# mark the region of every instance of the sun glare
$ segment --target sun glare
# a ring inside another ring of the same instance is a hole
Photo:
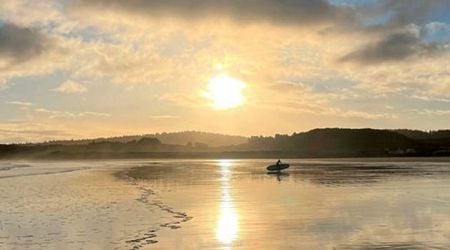
[[[210,80],[208,86],[206,97],[210,99],[213,103],[213,106],[218,109],[228,109],[236,107],[242,105],[244,101],[244,97],[242,91],[245,87],[245,83],[242,81],[223,74],[215,77]]]
[[[231,189],[231,183],[232,173],[231,169],[233,166],[233,162],[229,160],[221,160],[217,163],[220,167],[221,178],[220,179],[221,187],[222,195],[221,193],[220,211],[216,229],[216,238],[222,243],[226,245],[231,243],[238,238],[239,230],[239,218],[237,209],[233,200]]]

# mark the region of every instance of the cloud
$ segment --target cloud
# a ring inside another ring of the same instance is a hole
[[[99,112],[85,111],[87,112],[82,112],[77,114],[80,116],[89,116],[106,117],[110,117],[111,115],[111,114]]]
[[[51,136],[63,136],[70,135],[70,134],[63,131],[57,130],[36,130],[28,129],[18,130],[4,129],[0,129],[0,133],[3,134],[8,134],[35,135],[41,135],[45,134]]]
[[[425,30],[430,33],[447,32],[447,34],[450,30],[450,24],[439,22],[432,22],[425,25]]]
[[[69,80],[64,82],[56,88],[52,90],[55,91],[69,94],[78,93],[83,93],[87,91],[87,88],[83,85],[77,82],[76,82]]]
[[[378,41],[377,42],[368,44],[352,52],[341,58],[341,61],[345,62],[350,61],[366,64],[374,64],[386,62],[396,62],[408,59],[414,59],[437,55],[441,52],[447,51],[444,45],[436,43],[427,43],[422,40],[417,32],[411,31],[405,31],[403,32],[390,34]]]
[[[163,101],[168,101],[184,107],[202,107],[203,105],[203,100],[199,99],[200,95],[195,93],[169,93],[162,95],[159,99]]]
[[[450,8],[448,0],[385,0],[379,2],[380,9],[379,7],[380,14],[393,13],[393,14],[389,21],[388,25],[393,26],[397,25],[401,26],[410,24],[411,23],[422,24],[426,22],[429,17],[430,13],[441,10],[445,10]]]
[[[52,139],[61,139],[71,137],[75,134],[65,130],[63,127],[52,124],[52,125],[43,123],[24,121],[17,121],[15,122],[0,122],[0,143],[8,143],[27,142],[31,142],[44,141]]]
[[[333,24],[353,18],[349,6],[341,6],[331,5],[327,0],[282,0],[216,0],[199,0],[195,1],[175,0],[141,0],[133,1],[111,0],[82,0],[79,6],[104,10],[116,10],[153,17],[171,17],[182,18],[193,20],[211,17],[225,17],[241,23],[250,22],[267,22],[279,24],[297,25],[310,24],[320,24],[324,23]]]
[[[277,0],[134,0],[130,1],[112,0],[50,0],[37,3],[27,0],[15,0],[0,4],[0,19],[39,38],[33,40],[36,50],[31,50],[20,57],[22,61],[9,61],[15,53],[0,54],[0,62],[22,62],[0,70],[0,89],[8,85],[13,92],[23,92],[14,100],[27,101],[33,88],[25,89],[25,82],[63,93],[88,93],[92,98],[85,103],[87,110],[95,110],[99,105],[116,117],[126,116],[117,123],[105,125],[102,113],[96,115],[70,108],[70,100],[61,95],[53,95],[57,100],[45,109],[37,104],[33,106],[4,105],[25,112],[12,115],[16,119],[21,118],[41,122],[60,124],[77,136],[116,134],[148,129],[175,130],[180,128],[215,129],[223,125],[224,132],[248,133],[267,133],[300,130],[322,125],[323,116],[327,125],[351,125],[388,124],[422,123],[419,112],[407,120],[396,104],[400,97],[419,95],[424,98],[445,100],[450,98],[449,53],[439,56],[446,45],[442,43],[448,36],[448,21],[430,12],[439,3],[449,2],[432,0],[333,1]],[[228,112],[229,116],[244,114],[235,128],[225,126],[234,122],[207,122],[226,115],[211,110],[199,93],[211,78],[223,72],[247,82],[248,90],[245,94],[248,101],[241,109]],[[279,116],[287,121],[282,126],[269,124],[255,131],[251,128],[266,120],[266,116]],[[415,107],[432,109],[434,103],[408,99]],[[60,82],[49,88],[46,83],[60,79],[61,75],[70,75],[74,81]],[[125,105],[113,109],[108,101],[112,98]],[[386,114],[379,101],[394,106]],[[342,61],[373,66],[355,69],[353,64]],[[89,82],[103,84],[101,88],[90,88]],[[176,119],[169,114],[178,114],[182,109],[183,119]],[[436,121],[435,127],[446,126],[446,122]],[[160,100],[152,101],[152,95],[159,96]],[[107,93],[111,98],[97,98]],[[139,107],[122,111],[128,106]],[[48,103],[37,98],[36,103]],[[162,106],[166,113],[158,114]],[[442,115],[436,118],[443,120],[447,117]],[[347,58],[336,63],[343,55]],[[129,91],[116,91],[121,88]],[[213,67],[220,64],[220,69]]]
[[[371,120],[386,119],[397,119],[398,117],[397,115],[388,113],[372,113],[360,111],[336,109],[333,108],[329,110],[329,113],[324,113],[327,115],[335,115],[340,117],[351,118],[358,118]]]
[[[349,118],[354,118],[368,120],[391,119],[398,119],[398,115],[391,113],[374,113],[356,110],[346,109],[337,107],[333,107],[330,103],[324,102],[323,104],[311,103],[305,103],[301,101],[296,101],[292,100],[288,102],[277,102],[267,103],[263,106],[269,110],[273,110],[294,114],[308,114],[316,116],[334,117]]]
[[[345,119],[355,119],[371,121],[384,120],[395,120],[399,118],[396,114],[389,112],[377,112],[377,110],[368,112],[360,107],[346,107],[339,105],[343,98],[342,96],[344,92],[345,98],[357,98],[354,95],[349,93],[344,89],[337,90],[333,93],[316,92],[315,90],[304,83],[280,82],[276,84],[270,85],[271,92],[265,94],[268,96],[263,100],[259,100],[258,105],[258,109],[265,109],[269,111],[273,111],[285,113],[294,116],[303,114],[316,116],[333,117],[337,117]],[[275,94],[282,94],[283,98],[277,99],[269,98]]]
[[[17,101],[11,101],[6,103],[8,103],[8,104],[20,106],[27,106],[25,107],[33,106],[34,104],[29,102]]]
[[[445,98],[433,97],[421,95],[415,94],[417,95],[412,95],[411,97],[419,100],[431,102],[439,102],[450,103],[450,99],[449,98]]]
[[[450,110],[440,110],[436,109],[434,110],[428,109],[424,109],[422,110],[414,110],[416,111],[420,114],[422,115],[437,116],[449,116],[450,114]]]
[[[179,119],[180,117],[181,116],[171,115],[151,115],[150,118],[155,120],[159,120],[174,119]]]
[[[52,119],[59,118],[77,118],[89,116],[102,117],[110,117],[111,115],[107,113],[93,112],[92,111],[78,112],[74,113],[74,112],[63,111],[55,110],[51,110],[44,108],[37,108],[34,110],[36,113],[47,114],[48,118]]]
[[[50,30],[44,27],[38,28],[18,25],[8,20],[2,21],[1,9],[0,11],[0,88],[6,88],[11,87],[10,79],[18,77],[39,76],[44,76],[52,74],[57,70],[66,69],[72,64],[75,59],[74,55],[80,46],[80,42],[75,39],[58,35],[52,34]]]
[[[13,63],[18,63],[26,61],[39,55],[44,51],[48,49],[51,43],[50,39],[36,29],[21,27],[11,23],[0,24],[0,58],[5,60],[9,63],[6,65]]]

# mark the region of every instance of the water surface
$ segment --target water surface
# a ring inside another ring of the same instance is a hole
[[[292,167],[280,174],[268,174],[264,167],[273,162],[266,160],[203,160],[119,161],[30,163],[0,162],[0,249],[59,249],[62,245],[67,249],[351,249],[450,249],[450,166],[448,158],[435,159],[396,159],[288,160]]]

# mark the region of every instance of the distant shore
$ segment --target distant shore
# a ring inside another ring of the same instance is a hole
[[[431,157],[450,156],[450,130],[435,131],[430,132],[403,130],[355,129],[327,128],[329,129],[316,129],[306,132],[289,135],[282,135],[278,134],[272,137],[254,136],[245,138],[222,135],[193,132],[129,137],[105,138],[77,141],[60,141],[24,144],[0,144],[0,159],[142,159],[167,158],[214,159],[229,158],[240,159],[263,158],[332,158],[355,157]]]
[[[333,158],[337,159],[356,158],[378,158],[418,159],[422,158],[426,159],[430,158],[443,159],[450,157],[450,155],[382,155],[342,154],[314,155],[298,153],[278,152],[205,152],[201,153],[195,152],[162,152],[110,153],[99,153],[95,152],[79,154],[73,153],[57,152],[53,152],[48,154],[16,154],[0,156],[0,160],[55,160],[91,160],[100,159],[105,160],[109,159],[113,160],[128,159],[300,159],[328,159]]]

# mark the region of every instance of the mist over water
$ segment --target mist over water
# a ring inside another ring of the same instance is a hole
[[[268,174],[264,167],[274,162],[267,160],[170,160],[50,162],[0,162],[0,249],[77,249],[247,249],[381,249],[385,248],[408,249],[448,249],[450,243],[450,158],[427,159],[365,159],[289,160],[291,167],[281,174]]]

